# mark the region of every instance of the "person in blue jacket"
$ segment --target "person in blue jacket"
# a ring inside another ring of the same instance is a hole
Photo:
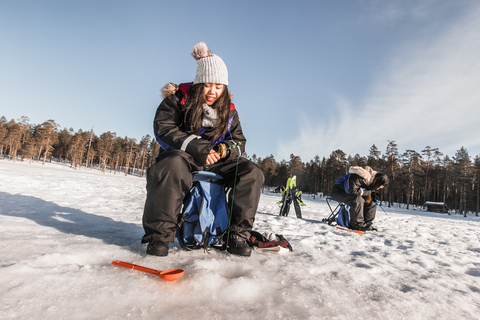
[[[194,46],[192,56],[197,60],[197,71],[193,83],[186,83],[178,85],[168,84],[162,91],[163,100],[157,109],[154,121],[154,131],[156,140],[162,148],[156,162],[147,171],[147,196],[144,209],[143,222],[145,233],[141,243],[147,243],[147,255],[168,256],[169,243],[174,242],[177,226],[177,217],[181,210],[185,193],[191,188],[193,181],[193,173],[199,171],[210,171],[221,175],[226,186],[235,187],[231,216],[231,225],[227,251],[233,254],[250,257],[251,249],[247,242],[254,222],[264,178],[261,168],[246,158],[245,149],[246,141],[235,106],[231,101],[231,96],[228,90],[228,73],[225,63],[219,56],[212,54],[204,41]]]
[[[350,208],[350,228],[355,230],[368,231],[377,230],[372,226],[376,213],[376,205],[377,191],[387,186],[389,182],[387,174],[377,172],[368,166],[364,168],[356,166],[351,166],[348,174],[337,179],[331,191],[331,196],[333,200],[347,204]]]

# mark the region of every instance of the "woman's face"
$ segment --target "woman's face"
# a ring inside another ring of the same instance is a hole
[[[204,97],[206,104],[210,106],[214,104],[217,99],[219,98],[222,93],[224,89],[224,85],[220,84],[212,83],[205,83],[204,86]]]

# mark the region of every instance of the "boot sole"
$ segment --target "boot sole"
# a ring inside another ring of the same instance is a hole
[[[167,256],[168,254],[168,248],[163,248],[147,247],[146,253],[150,255],[161,256]]]
[[[251,256],[251,252],[252,252],[251,248],[247,248],[236,251],[235,249],[228,248],[227,251],[228,252],[232,254],[240,256],[249,257]]]

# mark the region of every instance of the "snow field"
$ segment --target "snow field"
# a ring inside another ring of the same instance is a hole
[[[250,258],[237,257],[213,250],[208,253],[202,251],[186,252],[173,243],[167,258],[147,256],[140,240],[143,234],[141,222],[145,195],[145,180],[141,178],[81,169],[75,170],[63,165],[0,161],[0,319],[110,319],[126,318],[173,319],[464,319],[477,319],[480,308],[480,218],[452,216],[410,210],[386,208],[387,215],[379,208],[375,224],[379,231],[359,235],[337,229],[320,222],[331,213],[325,201],[304,196],[303,220],[296,219],[293,207],[288,217],[279,217],[278,194],[262,193],[254,229],[282,234],[291,242],[294,251],[283,255],[254,252]],[[179,268],[185,270],[185,276],[174,282],[166,282],[156,276],[110,265],[113,260],[121,260],[161,270]]]

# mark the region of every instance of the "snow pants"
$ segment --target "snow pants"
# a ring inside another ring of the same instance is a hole
[[[335,185],[332,190],[331,195],[332,199],[339,202],[342,202],[350,206],[350,225],[351,229],[358,230],[363,228],[367,228],[372,225],[375,218],[376,212],[376,205],[373,201],[367,204],[362,196],[353,194],[349,194],[344,191],[342,187]]]
[[[238,159],[238,170],[237,167],[237,158],[218,162],[212,165],[204,166],[198,164],[191,155],[181,150],[171,149],[162,152],[155,163],[147,171],[147,196],[144,209],[143,222],[145,233],[142,239],[142,243],[155,241],[168,242],[174,242],[177,225],[177,218],[181,211],[185,194],[193,186],[193,172],[200,171],[210,171],[221,175],[225,186],[233,187],[235,180],[235,174],[237,173],[231,218],[231,225],[230,234],[249,239],[249,233],[252,229],[260,197],[261,190],[264,180],[263,173],[259,167],[248,159],[242,158]]]

